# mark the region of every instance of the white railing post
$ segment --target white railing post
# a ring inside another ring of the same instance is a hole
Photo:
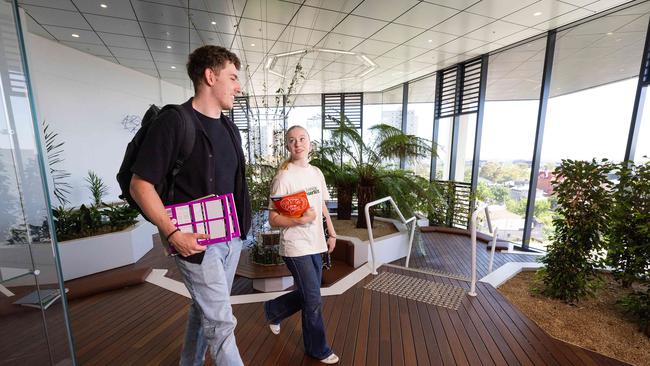
[[[369,239],[372,261],[372,265],[371,269],[373,275],[378,274],[377,269],[378,268],[374,246],[374,236],[373,236],[369,210],[371,207],[387,201],[391,201],[390,202],[398,214],[403,224],[408,228],[408,223],[412,221],[412,226],[410,236],[407,256],[406,263],[406,267],[408,267],[414,234],[415,226],[417,221],[415,216],[411,217],[410,219],[406,220],[390,195],[383,198],[367,203],[364,209]]]
[[[474,211],[471,216],[470,224],[471,244],[471,282],[469,294],[467,295],[476,297],[477,267],[476,263],[477,249],[477,241],[476,237],[477,223],[476,224],[478,213],[486,207],[482,206]]]
[[[492,233],[493,237],[492,244],[491,252],[489,261],[488,270],[488,274],[492,272],[494,256],[495,254],[495,249],[497,240],[498,230],[498,229],[499,228],[495,227],[493,232]]]

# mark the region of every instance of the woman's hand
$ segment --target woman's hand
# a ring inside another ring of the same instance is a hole
[[[335,248],[336,244],[336,237],[329,237],[327,240],[328,253],[332,253]]]
[[[316,216],[316,214],[313,208],[309,208],[309,209],[305,211],[301,217],[297,219],[299,225],[303,225],[308,224],[315,220]]]

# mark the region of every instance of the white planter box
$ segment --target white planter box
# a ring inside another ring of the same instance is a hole
[[[375,216],[375,220],[393,223],[398,230],[398,232],[374,239],[374,245],[376,258],[378,266],[384,263],[388,263],[407,256],[408,252],[408,248],[409,232],[406,226],[399,221]],[[354,267],[357,268],[371,259],[370,246],[369,240],[361,242],[360,238],[338,235],[338,238],[351,241],[355,245],[354,258]]]
[[[135,263],[153,248],[152,234],[156,231],[155,227],[147,222],[140,222],[133,227],[119,232],[72,240],[59,243],[59,251],[64,280],[68,280]]]

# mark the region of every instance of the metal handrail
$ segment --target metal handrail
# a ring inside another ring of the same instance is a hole
[[[370,207],[377,205],[384,202],[389,201],[397,212],[403,224],[408,227],[408,223],[412,222],[412,223],[409,241],[408,252],[406,260],[406,267],[409,267],[410,256],[415,229],[416,223],[416,217],[414,216],[406,220],[399,209],[394,201],[391,196],[389,196],[367,203],[365,207],[365,215],[369,239],[372,259],[372,274],[377,276],[377,263],[374,248],[374,238],[372,232],[372,226],[370,220],[370,216],[369,211]]]
[[[484,207],[488,229],[488,230],[493,237],[492,242],[491,252],[489,260],[488,270],[488,274],[492,272],[494,258],[497,238],[498,232],[498,227],[494,227],[494,230],[492,227],[491,221],[489,213],[488,205],[485,205],[485,209]]]

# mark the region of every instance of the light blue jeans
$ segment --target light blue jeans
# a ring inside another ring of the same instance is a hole
[[[237,322],[232,313],[232,308],[230,302],[230,294],[237,265],[239,260],[242,244],[238,237],[229,242],[219,243],[208,246],[201,264],[191,263],[176,257],[176,262],[193,301],[190,307],[186,334],[180,361],[181,366],[204,365],[206,351],[209,345],[212,359],[216,365],[243,365],[236,343],[234,333]]]

